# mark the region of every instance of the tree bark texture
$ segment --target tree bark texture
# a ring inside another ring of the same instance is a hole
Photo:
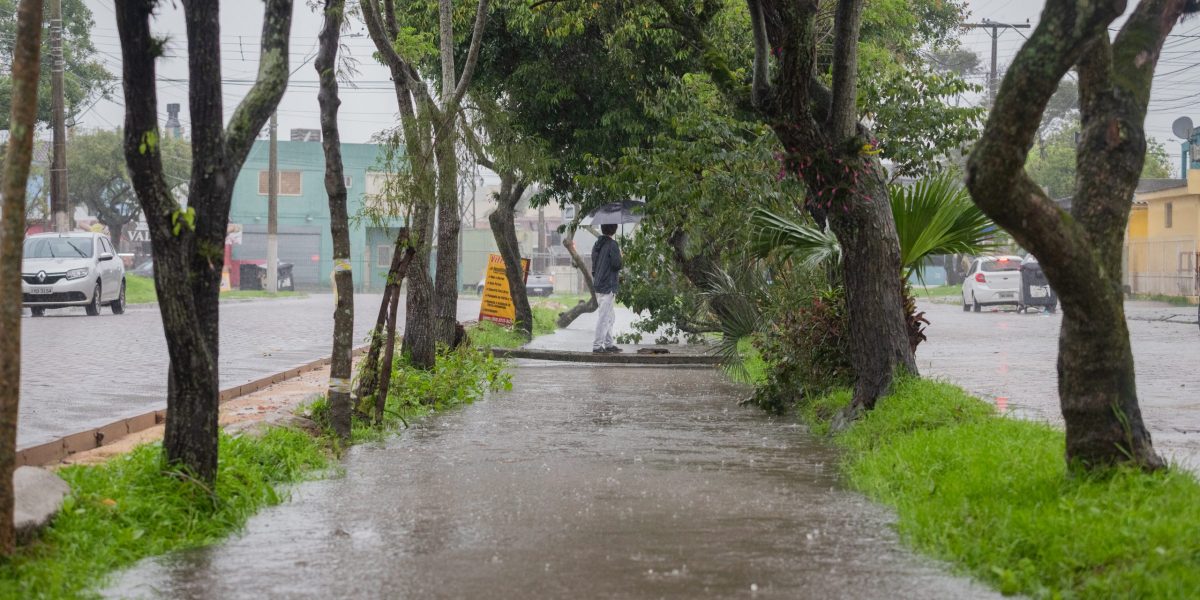
[[[579,302],[573,307],[559,314],[555,324],[559,328],[566,328],[583,314],[594,312],[598,309],[598,302],[594,288],[594,281],[590,270],[578,252],[574,242],[574,238],[582,215],[578,215],[566,228],[567,235],[563,238],[562,244],[569,254],[575,267],[579,270],[582,275],[589,294],[589,300]]]
[[[497,198],[497,207],[489,216],[489,223],[496,241],[498,250],[504,261],[506,274],[515,314],[515,329],[522,332],[527,340],[533,337],[533,315],[525,284],[525,275],[521,263],[520,249],[516,234],[514,219],[515,208],[524,194],[526,187],[525,181],[512,172],[501,173],[501,188]]]
[[[4,341],[0,346],[0,556],[10,556],[15,549],[13,476],[16,464],[16,444],[20,390],[22,294],[20,274],[23,255],[26,208],[26,188],[31,163],[36,121],[43,5],[42,0],[21,0],[17,8],[17,28],[12,60],[10,133],[3,165],[3,206],[0,227],[0,280],[0,336]]]
[[[354,306],[354,293],[346,190],[337,115],[340,105],[336,64],[341,28],[344,21],[344,0],[325,0],[323,27],[319,35],[319,51],[314,64],[319,76],[320,83],[319,98],[323,150],[325,155],[325,183],[330,214],[330,225],[333,249],[333,273],[335,297],[333,342],[330,376],[327,395],[330,408],[331,423],[337,436],[344,441],[350,440],[352,406],[351,391]]]
[[[378,365],[385,338],[391,295],[400,293],[400,285],[408,269],[415,252],[409,244],[408,230],[405,228],[400,231],[395,241],[385,287],[376,322],[371,334],[371,343],[360,368],[361,373],[355,395],[361,400],[374,395],[378,387]]]
[[[734,105],[755,111],[773,130],[785,149],[784,167],[807,185],[809,210],[828,216],[829,223],[843,250],[842,264],[856,381],[850,415],[873,407],[878,398],[889,391],[895,374],[918,372],[909,344],[896,231],[881,167],[872,154],[871,131],[860,122],[856,107],[857,53],[864,0],[838,0],[835,12],[831,89],[817,77],[817,31],[818,3],[810,0],[748,0],[755,54],[751,85],[746,86],[707,36],[705,26],[723,6],[715,0],[688,6],[675,0],[658,0],[675,28],[693,46],[706,70]]]
[[[438,343],[448,348],[453,346],[457,314],[459,262],[458,251],[461,226],[458,177],[457,142],[457,118],[453,115],[444,113],[435,134],[435,149],[438,176],[437,191],[437,234],[438,246],[434,295],[435,337]]]
[[[1133,359],[1123,310],[1121,252],[1132,197],[1143,165],[1146,146],[1144,123],[1153,74],[1164,40],[1183,13],[1197,8],[1184,0],[1148,0],[1140,2],[1111,43],[1107,28],[1123,12],[1124,3],[1094,3],[1072,0],[1050,0],[1028,42],[1020,49],[1001,86],[983,135],[968,161],[967,185],[980,208],[1037,257],[1063,305],[1058,361],[1060,401],[1066,425],[1066,457],[1070,465],[1091,468],[1130,462],[1151,470],[1162,466],[1142,419],[1136,393]],[[1077,189],[1070,215],[1057,207],[1023,170],[1038,127],[1026,119],[1039,120],[1058,83],[1072,66],[1078,66],[1083,134],[1078,150]]]
[[[284,94],[288,78],[288,47],[292,8],[292,0],[266,0],[258,78],[225,127],[220,62],[219,8],[216,2],[189,0],[183,2],[188,43],[189,93],[193,151],[188,209],[183,209],[172,195],[163,175],[154,63],[163,50],[162,42],[151,34],[149,20],[158,2],[151,0],[117,0],[116,9],[121,44],[125,105],[125,157],[133,185],[148,224],[156,263],[155,282],[170,358],[168,381],[168,412],[163,446],[168,461],[183,468],[202,481],[211,483],[216,477],[218,429],[218,297],[224,262],[224,246],[234,181],[256,137]]]

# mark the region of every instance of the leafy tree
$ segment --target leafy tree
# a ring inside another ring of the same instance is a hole
[[[76,134],[69,139],[67,152],[70,169],[69,201],[73,205],[84,205],[107,228],[114,245],[118,244],[127,225],[136,221],[141,211],[135,191],[127,170],[122,151],[124,135],[120,130],[110,131],[101,130],[93,132]],[[163,172],[168,186],[177,189],[186,187],[191,168],[191,145],[185,140],[165,137],[161,142]]]
[[[265,2],[258,78],[225,127],[224,121],[218,3],[188,0],[183,3],[189,55],[189,86],[193,152],[187,209],[180,205],[165,174],[157,107],[156,61],[162,53],[163,41],[151,33],[150,22],[158,0],[116,0],[115,9],[122,50],[124,99],[125,103],[124,153],[130,175],[149,228],[155,261],[155,283],[170,359],[167,402],[168,411],[163,446],[167,460],[210,485],[217,472],[219,392],[219,291],[224,263],[224,246],[234,183],[256,137],[283,96],[288,80],[288,55],[292,0],[269,0]]]
[[[20,382],[21,352],[21,280],[16,276],[20,271],[23,251],[26,184],[31,163],[37,104],[41,13],[41,0],[21,0],[17,14],[10,84],[12,89],[9,117],[10,137],[3,164],[3,200],[0,225],[0,270],[7,275],[0,279],[0,330],[5,332],[6,340],[0,347],[0,556],[9,556],[15,550],[13,475],[15,468]]]
[[[1195,2],[1141,0],[1110,40],[1109,27],[1125,11],[1124,3],[1094,3],[1081,0],[1049,0],[1038,25],[1016,56],[999,91],[983,135],[968,161],[967,183],[978,206],[1036,256],[1063,304],[1063,316],[1058,365],[1060,401],[1066,426],[1066,459],[1070,465],[1091,469],[1126,462],[1149,469],[1163,466],[1141,417],[1121,289],[1123,244],[1132,196],[1143,171],[1148,141],[1143,130],[1154,72],[1165,39],[1184,14],[1198,10]],[[1046,108],[1060,81],[1073,66],[1078,72],[1082,134],[1077,153],[1076,189],[1070,214],[1059,208],[1024,168]]]
[[[86,108],[99,96],[107,95],[112,89],[113,76],[94,58],[96,51],[89,36],[95,25],[92,14],[83,0],[62,0],[64,77],[64,106],[68,122]],[[51,59],[48,43],[50,39],[50,21],[44,16],[42,38],[47,48],[41,55],[38,97],[38,122],[45,123],[50,121],[52,104],[51,87]],[[0,65],[13,65],[16,21],[6,18],[0,21]],[[9,129],[8,120],[13,91],[13,82],[6,67],[0,74],[0,129]],[[9,15],[14,13],[16,0],[0,0],[0,14]]]
[[[1076,136],[1080,133],[1079,120],[1075,121],[1052,133],[1036,144],[1026,160],[1026,170],[1033,181],[1045,189],[1047,195],[1053,199],[1072,197],[1076,191]],[[1152,138],[1148,138],[1146,158],[1140,177],[1145,178],[1166,178],[1170,176],[1171,168],[1170,160],[1163,145]]]

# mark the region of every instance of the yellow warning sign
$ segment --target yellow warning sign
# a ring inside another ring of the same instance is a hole
[[[507,326],[513,325],[515,318],[515,311],[509,287],[505,266],[500,254],[490,254],[487,267],[479,317],[480,321],[489,321]],[[521,262],[523,274],[523,285],[527,279],[530,265],[529,259],[523,258]]]

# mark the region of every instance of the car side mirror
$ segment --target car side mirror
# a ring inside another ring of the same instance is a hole
[[[108,261],[113,259],[114,255],[110,253],[106,252],[100,254],[99,259],[101,261]]]

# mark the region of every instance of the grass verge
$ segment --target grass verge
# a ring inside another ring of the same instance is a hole
[[[1139,300],[1161,302],[1169,304],[1173,306],[1183,307],[1196,306],[1188,297],[1180,296],[1173,296],[1162,294],[1135,294],[1132,299]]]
[[[468,330],[468,335],[473,345],[480,348],[516,348],[525,344],[527,340],[519,333],[510,328],[486,321],[482,321]],[[533,336],[552,334],[556,329],[557,312],[551,308],[540,306],[532,306],[534,319]]]
[[[1041,598],[1200,598],[1200,484],[1189,474],[1176,469],[1150,474],[1125,468],[1087,475],[1068,473],[1063,460],[1064,433],[1047,425],[997,416],[991,406],[951,385],[912,378],[898,383],[895,393],[850,428],[834,437],[845,450],[843,469],[854,487],[898,511],[900,535],[921,551],[959,565],[1006,594],[1024,594]],[[801,415],[818,431],[827,430],[830,417],[849,403],[850,393],[842,390],[801,406]]]
[[[0,561],[0,598],[11,599],[82,597],[102,584],[106,574],[149,556],[211,544],[242,527],[246,520],[261,507],[280,503],[285,498],[276,489],[277,485],[295,482],[327,464],[320,442],[299,431],[273,428],[260,438],[221,436],[219,475],[213,491],[164,464],[160,444],[144,445],[126,455],[97,466],[71,466],[58,471],[73,489],[60,514],[35,542],[23,547],[9,561]]]
[[[126,298],[127,304],[148,304],[157,302],[157,297],[154,282],[152,278],[126,274]],[[220,294],[221,300],[240,299],[275,298],[298,297],[306,297],[305,293],[300,292],[282,291],[275,294],[271,294],[262,290],[230,290]]]

